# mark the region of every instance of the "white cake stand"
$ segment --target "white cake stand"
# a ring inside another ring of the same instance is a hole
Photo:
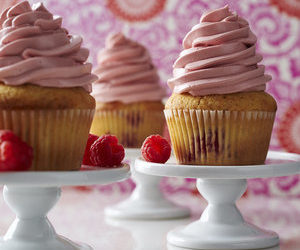
[[[121,167],[112,169],[90,168],[86,167],[84,171],[52,172],[20,172],[0,173],[0,184],[5,185],[3,191],[4,199],[8,206],[16,213],[16,218],[4,236],[0,241],[0,250],[91,250],[92,248],[84,244],[78,244],[56,234],[55,230],[46,216],[47,214],[56,203],[61,195],[61,186],[105,184],[123,180],[129,177],[129,165],[125,164]]]
[[[162,178],[161,177],[146,175],[135,171],[134,164],[131,164],[132,177],[136,184],[136,188],[128,199],[116,205],[109,207],[105,209],[105,215],[112,218],[125,219],[140,219],[145,220],[168,219],[182,218],[190,215],[189,209],[182,207],[178,206],[174,204],[170,201],[165,198],[160,190],[159,185]],[[125,149],[125,156],[127,160],[133,163],[135,159],[141,156],[140,149]]]
[[[167,238],[169,243],[179,247],[197,249],[257,249],[270,247],[278,245],[279,241],[278,235],[273,232],[263,230],[245,221],[242,216],[235,203],[242,195],[246,191],[247,179],[252,178],[258,178],[284,176],[300,173],[300,156],[295,154],[275,152],[270,151],[268,155],[266,165],[233,166],[204,166],[178,165],[172,161],[165,164],[159,164],[146,162],[141,159],[137,159],[135,163],[136,170],[145,174],[163,176],[174,176],[188,178],[197,178],[197,188],[204,198],[208,201],[208,205],[199,220],[181,228],[169,232]]]

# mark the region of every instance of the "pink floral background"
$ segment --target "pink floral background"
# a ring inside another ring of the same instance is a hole
[[[109,32],[121,31],[142,43],[149,48],[155,63],[159,70],[162,84],[166,84],[166,80],[172,75],[172,64],[182,49],[181,42],[186,33],[198,22],[201,15],[204,11],[217,8],[228,4],[232,10],[245,17],[258,37],[257,49],[265,57],[263,62],[266,66],[266,70],[274,79],[268,84],[268,90],[276,99],[278,103],[278,112],[271,142],[271,149],[282,150],[300,153],[300,7],[300,2],[296,0],[204,0],[192,0],[188,1],[174,0],[80,0],[45,0],[44,2],[51,12],[60,15],[64,18],[64,26],[69,29],[71,33],[81,34],[84,38],[85,46],[91,50],[91,61],[96,64],[97,53],[104,45],[105,38]],[[271,179],[249,180],[249,193],[269,196],[276,195],[287,195],[300,197],[300,184],[298,176]],[[194,193],[194,180],[172,179],[165,179],[162,184],[162,188],[168,192],[184,191]],[[134,187],[133,183],[128,181],[112,186],[103,187],[101,190],[125,192],[130,191]],[[29,2],[34,3],[39,1],[32,0]]]

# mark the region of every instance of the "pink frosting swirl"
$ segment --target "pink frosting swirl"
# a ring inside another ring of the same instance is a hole
[[[166,95],[165,90],[159,83],[159,77],[156,68],[153,66],[151,58],[146,48],[140,44],[127,38],[122,33],[118,33],[107,36],[105,49],[99,52],[98,57],[98,66],[94,73],[98,75],[99,79],[93,85],[93,95],[98,102],[110,102],[119,101],[125,103],[129,103],[141,101],[155,101],[160,100]]]
[[[1,14],[0,19],[1,30],[0,31],[0,81],[7,85],[20,85],[29,83],[45,87],[56,87],[61,88],[78,87],[82,87],[89,92],[91,91],[91,83],[97,79],[96,75],[91,74],[92,66],[90,63],[86,63],[89,53],[88,49],[81,48],[82,40],[81,36],[73,36],[68,34],[67,30],[61,27],[62,21],[60,17],[54,16],[40,3],[35,5],[31,8],[30,4],[26,0],[7,9]]]
[[[256,54],[255,44],[257,39],[250,29],[248,22],[244,19],[229,11],[228,6],[210,12],[203,15],[199,24],[195,25],[183,40],[183,50],[173,66],[174,77],[168,81],[169,87],[176,93],[189,93],[194,96],[200,96],[214,94],[226,94],[239,92],[256,91],[260,91],[265,90],[266,83],[271,80],[270,76],[264,74],[265,67],[257,64],[262,60],[262,55]]]

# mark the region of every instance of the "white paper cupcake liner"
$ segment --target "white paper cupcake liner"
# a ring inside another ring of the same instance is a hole
[[[0,129],[6,129],[11,130],[23,140],[33,147],[34,153],[34,158],[32,166],[29,170],[36,171],[58,171],[75,170],[80,168],[94,112],[93,109],[80,110],[76,109],[68,109],[64,110],[4,110],[0,111]]]
[[[221,111],[199,110],[180,110],[174,109],[164,111],[172,143],[173,148],[177,161],[181,164],[218,165],[233,165],[260,164],[264,162],[268,149],[274,120],[275,116],[275,112],[256,111]]]

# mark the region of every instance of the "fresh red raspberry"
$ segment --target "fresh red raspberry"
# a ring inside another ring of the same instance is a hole
[[[93,134],[89,134],[89,135],[86,146],[83,158],[82,164],[84,165],[88,165],[88,166],[92,165],[92,164],[90,160],[90,153],[91,145],[99,138],[98,136]]]
[[[0,171],[23,171],[28,170],[31,166],[33,158],[33,149],[29,145],[24,142],[11,131],[7,130],[0,130]]]
[[[104,135],[100,137],[92,144],[90,152],[90,160],[93,166],[106,167],[119,166],[123,159],[124,159],[125,153],[124,148],[122,145],[118,144],[118,140],[116,136],[112,135]]]
[[[163,137],[159,135],[152,135],[148,137],[147,137],[144,142],[141,149],[142,155],[146,161],[151,162],[160,163],[164,163],[170,158],[171,152],[171,147],[168,141]]]

